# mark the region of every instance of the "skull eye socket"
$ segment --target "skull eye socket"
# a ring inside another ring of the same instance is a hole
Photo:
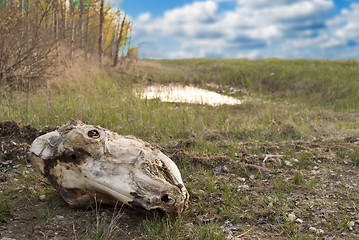
[[[95,129],[93,130],[88,131],[87,136],[88,134],[88,137],[96,139],[100,137],[100,133],[96,130]]]
[[[161,198],[161,199],[164,203],[168,203],[170,200],[169,195],[168,194],[164,194]]]

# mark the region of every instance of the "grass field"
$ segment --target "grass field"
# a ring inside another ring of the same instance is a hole
[[[315,137],[356,129],[359,98],[359,86],[357,77],[359,73],[359,63],[355,61],[340,61],[282,60],[274,59],[253,61],[242,60],[193,59],[195,60],[182,60],[144,61],[132,70],[125,73],[118,71],[104,72],[99,71],[79,76],[70,74],[49,83],[47,87],[32,91],[28,100],[25,94],[2,93],[0,120],[12,119],[38,127],[46,125],[61,125],[69,119],[75,117],[92,124],[99,124],[124,134],[132,134],[150,140],[167,140],[171,138],[185,138],[194,134],[203,136],[210,132],[218,132],[237,139],[249,139],[260,140]],[[171,83],[192,84],[208,88],[210,83],[223,93],[230,92],[230,88],[243,90],[231,95],[247,99],[242,106],[229,106],[211,107],[198,105],[174,104],[167,104],[152,100],[146,101],[136,98],[132,91],[135,85],[148,84],[153,83],[167,84]],[[291,129],[291,135],[285,134],[287,129]]]
[[[62,125],[72,118],[78,118],[89,124],[100,125],[124,135],[131,134],[158,146],[175,161],[179,167],[191,196],[189,210],[179,218],[139,215],[130,209],[122,209],[117,217],[113,215],[114,209],[101,209],[101,213],[94,209],[76,210],[67,207],[54,189],[36,172],[24,166],[1,174],[0,189],[0,222],[4,227],[0,232],[7,236],[21,237],[14,226],[17,217],[21,220],[31,222],[18,212],[32,212],[36,220],[32,222],[34,236],[45,239],[57,234],[68,239],[117,239],[121,236],[125,239],[243,239],[309,239],[327,237],[354,239],[359,236],[357,207],[359,203],[359,192],[356,186],[359,163],[359,61],[290,60],[270,59],[253,61],[247,60],[191,59],[187,60],[141,60],[129,69],[111,69],[84,71],[69,70],[61,76],[30,91],[0,91],[0,121],[13,120],[39,128]],[[155,100],[144,100],[137,97],[134,90],[150,84],[167,84],[171,83],[199,86],[241,99],[245,102],[240,105],[215,107],[195,104],[165,103]],[[2,137],[3,146],[12,146],[11,137]],[[39,195],[47,195],[47,201],[39,201]],[[37,193],[32,195],[28,187],[33,187]],[[15,161],[24,165],[23,158]]]

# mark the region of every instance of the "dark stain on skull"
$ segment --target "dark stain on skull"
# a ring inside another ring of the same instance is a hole
[[[82,149],[74,149],[74,151],[65,151],[62,155],[57,157],[56,159],[60,162],[72,163],[76,165],[78,165],[87,161],[87,158],[91,156],[88,152]]]
[[[71,163],[75,164],[76,165],[81,164],[81,163],[86,161],[86,160],[90,155],[90,154],[82,149],[76,149],[73,151],[66,151],[60,156],[44,161],[45,164],[44,169],[44,176],[47,177],[51,184],[55,186],[55,187],[60,193],[63,197],[71,195],[68,191],[61,188],[57,182],[58,178],[63,176],[57,176],[50,172],[52,171],[50,170],[57,166],[60,162]],[[67,170],[69,170],[70,166],[66,166]]]
[[[142,196],[136,192],[131,192],[130,194],[136,199],[143,199],[143,196]]]

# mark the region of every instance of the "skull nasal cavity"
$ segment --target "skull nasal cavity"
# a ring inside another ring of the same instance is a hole
[[[99,138],[100,135],[98,131],[96,130],[92,130],[88,131],[87,135],[91,138]]]
[[[169,198],[168,194],[164,194],[161,198],[162,201],[166,203],[168,203],[170,199]]]

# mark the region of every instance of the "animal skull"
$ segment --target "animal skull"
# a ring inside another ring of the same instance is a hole
[[[70,206],[83,207],[94,204],[95,200],[108,204],[113,204],[119,201],[134,208],[139,208],[147,210],[159,209],[170,214],[179,214],[188,208],[189,195],[184,185],[179,171],[175,163],[160,151],[149,144],[132,136],[122,136],[98,126],[87,125],[78,120],[73,120],[56,131],[50,132],[35,139],[30,149],[33,164],[51,183]]]

